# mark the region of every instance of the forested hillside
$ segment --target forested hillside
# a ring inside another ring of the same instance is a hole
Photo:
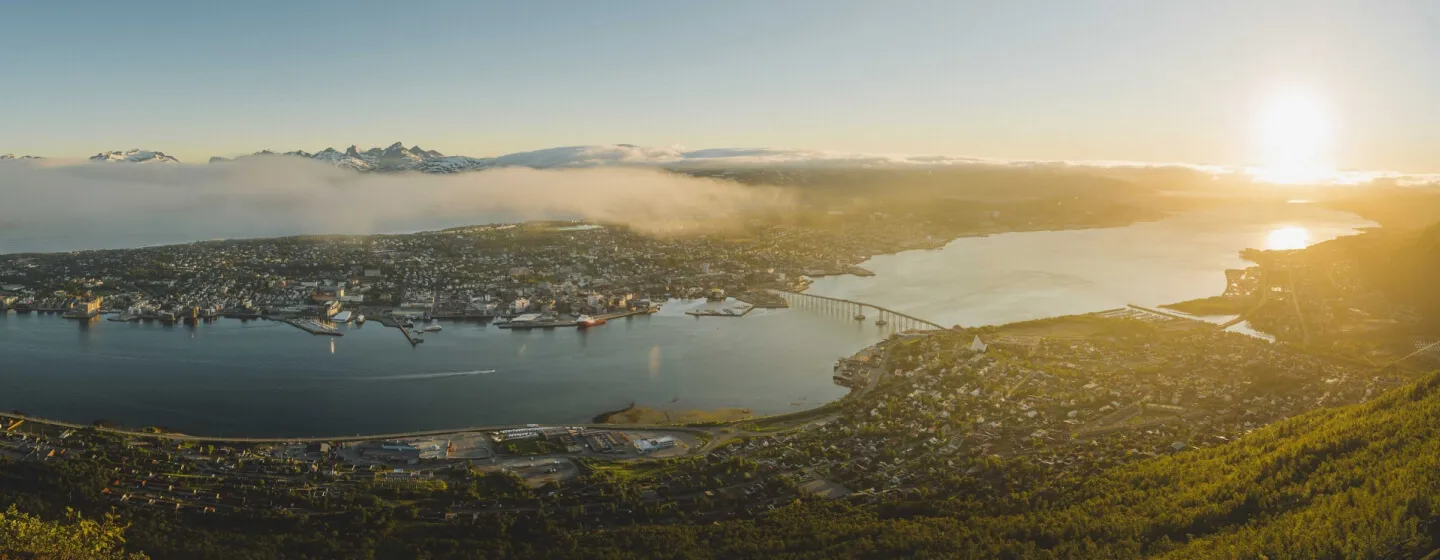
[[[1366,404],[1311,412],[1256,431],[1232,443],[1124,465],[1091,477],[1057,480],[1044,487],[983,503],[960,496],[942,496],[870,506],[814,502],[795,503],[752,520],[700,525],[642,525],[580,528],[541,519],[482,526],[441,525],[412,521],[376,502],[374,515],[298,520],[214,517],[203,525],[152,515],[132,519],[128,544],[157,558],[296,557],[621,558],[759,558],[906,557],[925,558],[1136,557],[1195,558],[1317,558],[1420,557],[1436,549],[1436,496],[1440,496],[1440,374],[1429,374],[1420,383],[1396,389]],[[69,503],[84,504],[105,480],[71,460],[62,468],[31,463],[0,466],[0,501],[51,513]]]
[[[676,557],[750,557],[782,555],[798,558],[849,556],[979,557],[1020,558],[1024,557],[1317,558],[1418,557],[1433,550],[1437,536],[1434,522],[1440,485],[1440,376],[1432,375],[1417,385],[1396,390],[1374,401],[1341,409],[1317,411],[1261,429],[1231,444],[1133,464],[1087,480],[1071,480],[995,505],[968,504],[961,496],[935,496],[932,504],[912,504],[873,512],[825,505],[795,506],[758,521],[705,527],[639,527],[581,537],[582,547],[624,557],[624,550],[651,550]],[[905,515],[904,510],[946,513]]]
[[[1356,236],[1341,237],[1307,249],[1306,253],[1319,253],[1322,258],[1329,258],[1326,253],[1335,252],[1358,263],[1367,282],[1383,290],[1390,299],[1397,302],[1415,306],[1431,326],[1440,326],[1440,222],[1424,228],[1413,230],[1391,230],[1387,228]]]

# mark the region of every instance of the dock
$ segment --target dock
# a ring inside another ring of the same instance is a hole
[[[342,336],[344,334],[332,328],[325,327],[313,321],[305,321],[290,319],[283,319],[281,321],[314,335]]]
[[[379,322],[384,326],[398,329],[406,339],[413,347],[424,342],[424,339],[414,337],[406,327],[400,321],[396,320],[393,316],[386,315],[382,315],[377,319],[372,319]]]
[[[697,317],[742,317],[755,309],[754,305],[747,305],[746,307],[739,308],[702,309],[685,311],[685,314]]]
[[[578,327],[579,322],[568,320],[554,320],[550,321],[514,321],[495,325],[499,328],[521,330]],[[634,309],[625,311],[596,315],[592,317],[606,321],[638,315],[647,315],[653,312],[647,309]]]
[[[505,329],[525,330],[547,328],[575,327],[579,324],[574,321],[527,321],[523,322],[511,322],[497,325],[498,328]]]
[[[627,311],[604,314],[595,315],[596,318],[603,319],[607,321],[627,317],[641,315],[648,315],[654,313],[656,310],[648,309],[632,309]]]
[[[412,345],[412,347],[419,344],[423,343],[424,339],[415,338],[410,332],[407,328],[402,325],[396,325],[396,327],[405,337]]]

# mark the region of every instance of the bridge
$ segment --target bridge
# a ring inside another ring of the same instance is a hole
[[[771,289],[793,307],[816,309],[827,312],[847,315],[851,317],[865,316],[866,320],[884,321],[886,325],[898,331],[931,329],[944,330],[948,328],[937,323],[894,310],[872,304],[845,299],[812,294]],[[872,310],[874,314],[866,314],[867,309]]]

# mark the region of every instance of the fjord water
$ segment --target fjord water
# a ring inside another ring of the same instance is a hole
[[[195,326],[75,321],[39,314],[0,316],[0,408],[80,423],[104,418],[126,426],[156,425],[191,433],[213,435],[329,436],[536,422],[583,422],[600,412],[635,403],[673,410],[746,407],[758,414],[797,410],[839,398],[846,391],[831,384],[831,364],[887,334],[871,323],[805,309],[759,311],[743,318],[692,318],[682,312],[699,303],[673,302],[657,315],[619,320],[585,332],[572,329],[512,331],[470,323],[445,323],[445,330],[412,349],[396,330],[376,324],[342,326],[344,338],[313,336],[278,322],[225,320]],[[942,249],[877,256],[865,264],[876,276],[822,278],[812,292],[875,303],[946,324],[993,324],[1113,308],[1130,303],[1149,306],[1218,294],[1224,287],[1223,269],[1243,266],[1237,251],[1279,239],[1291,244],[1302,227],[1312,244],[1373,225],[1352,215],[1303,205],[1287,205],[1278,210],[1191,212],[1155,222],[1108,229],[1020,233],[958,239]]]
[[[1376,225],[1353,214],[1297,203],[1186,212],[1157,221],[1116,228],[1047,232],[1012,233],[955,240],[942,249],[877,256],[860,265],[876,273],[873,277],[838,276],[818,279],[808,292],[872,303],[948,325],[980,326],[1099,311],[1132,304],[1150,307],[1221,294],[1227,285],[1223,270],[1248,266],[1238,255],[1243,248],[1293,249],[1351,234]]]
[[[9,313],[0,322],[0,409],[83,423],[103,418],[124,426],[156,425],[189,433],[211,435],[333,436],[534,422],[577,423],[632,403],[675,410],[747,407],[758,413],[786,412],[833,400],[846,393],[830,379],[833,362],[882,338],[880,328],[794,310],[760,311],[743,318],[696,318],[682,314],[692,303],[676,302],[657,315],[620,319],[592,329],[508,330],[473,323],[445,322],[444,329],[413,349],[397,330],[372,322],[339,326],[345,337],[312,336],[282,322],[222,320],[192,326],[69,320],[53,315]]]

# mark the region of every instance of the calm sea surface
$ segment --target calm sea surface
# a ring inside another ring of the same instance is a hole
[[[1188,213],[1153,222],[1117,228],[1052,232],[1013,233],[955,240],[942,249],[877,256],[861,265],[877,274],[873,277],[844,276],[819,278],[809,292],[872,303],[938,322],[943,325],[990,325],[1111,309],[1131,304],[1150,306],[1218,295],[1226,288],[1224,269],[1248,266],[1237,255],[1244,248],[1297,248],[1357,232],[1356,228],[1377,226],[1352,214],[1333,211],[1307,204],[1278,204],[1264,207]]]
[[[411,348],[397,331],[375,323],[342,326],[345,337],[312,336],[280,322],[224,320],[195,326],[65,320],[56,315],[0,314],[0,409],[79,422],[107,419],[128,426],[157,425],[190,433],[222,435],[328,436],[535,422],[579,422],[631,402],[670,409],[749,408],[758,413],[787,412],[838,398],[846,392],[829,380],[833,362],[882,338],[886,333],[874,325],[803,309],[758,311],[744,318],[692,318],[682,312],[703,303],[671,302],[657,315],[618,320],[599,328],[513,331],[470,323],[448,323],[419,347]],[[1224,289],[1223,269],[1242,265],[1236,254],[1241,248],[1319,242],[1372,224],[1347,214],[1294,204],[1260,213],[1191,213],[1156,222],[1102,230],[1020,233],[956,240],[944,249],[878,256],[865,265],[878,276],[821,278],[811,291],[879,304],[947,324],[994,324],[1119,307],[1127,303],[1151,305],[1213,295]]]

